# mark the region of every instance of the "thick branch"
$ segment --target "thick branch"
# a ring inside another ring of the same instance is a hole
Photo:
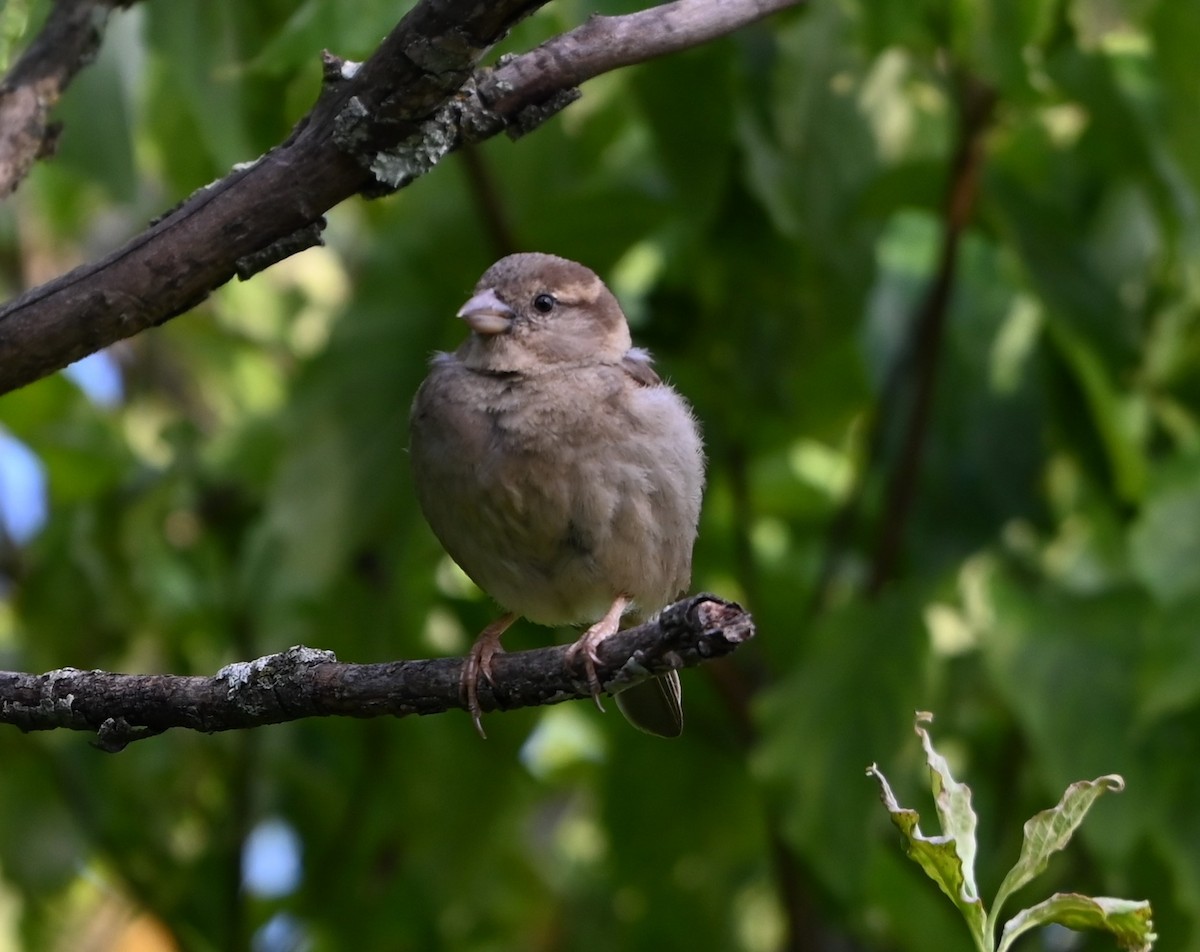
[[[286,652],[227,666],[214,676],[138,675],[65,668],[39,675],[0,671],[0,721],[27,731],[63,728],[97,733],[97,746],[115,752],[132,741],[178,727],[210,732],[256,727],[316,716],[372,717],[386,715],[434,714],[465,706],[458,687],[463,658],[352,664],[338,662],[331,652],[296,646]],[[600,645],[598,675],[606,690],[615,691],[655,674],[687,667],[728,654],[755,634],[750,616],[737,605],[709,595],[698,595],[667,607],[656,621],[618,633]],[[567,664],[567,646],[559,646],[495,656],[493,684],[481,681],[479,699],[484,711],[544,705],[592,696],[583,670]]]
[[[38,35],[0,84],[0,200],[14,192],[37,158],[53,153],[59,129],[48,121],[49,113],[77,72],[90,62],[98,49],[108,15],[113,6],[128,6],[134,0],[57,0]]]
[[[416,133],[421,120],[435,112],[470,76],[482,53],[519,19],[538,5],[538,0],[424,0],[412,9],[354,76],[328,84],[319,101],[284,144],[195,194],[121,249],[17,298],[0,312],[0,391],[20,386],[107,345],[151,327],[193,307],[258,254],[300,232],[315,241],[324,210],[371,184],[373,174],[337,143],[352,137],[361,148],[383,148]]]
[[[0,309],[0,394],[25,385],[86,355],[187,311],[235,274],[244,277],[319,240],[325,211],[358,192],[378,193],[406,186],[464,143],[483,140],[504,130],[525,132],[571,101],[575,84],[598,73],[702,42],[803,0],[680,0],[624,17],[596,18],[530,53],[475,76],[474,71],[485,50],[542,0],[421,0],[362,66],[328,58],[324,95],[284,144],[195,194],[117,252],[26,293]]]

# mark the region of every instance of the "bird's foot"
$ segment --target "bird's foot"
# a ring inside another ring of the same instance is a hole
[[[595,667],[602,662],[597,652],[598,645],[618,631],[622,616],[629,603],[629,598],[619,595],[602,618],[586,630],[582,636],[568,648],[566,657],[568,664],[574,664],[581,654],[584,667],[594,702],[602,713],[605,709],[601,700],[602,686]]]
[[[575,664],[582,654],[583,664],[594,702],[601,712],[605,711],[601,698],[602,687],[595,667],[601,662],[595,647],[612,632],[597,634],[599,623],[588,629],[581,638],[569,647],[566,656],[567,664]]]
[[[471,716],[476,729],[481,737],[486,739],[486,734],[482,726],[481,717],[482,713],[478,697],[478,683],[481,676],[487,679],[489,684],[493,684],[492,664],[495,654],[503,652],[501,637],[515,619],[515,613],[508,613],[486,627],[479,635],[465,658],[460,675],[460,696]]]

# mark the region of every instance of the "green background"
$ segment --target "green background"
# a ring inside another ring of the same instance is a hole
[[[421,720],[315,721],[221,736],[171,733],[106,756],[79,734],[0,731],[0,948],[101,949],[135,930],[149,949],[639,950],[968,950],[969,938],[950,906],[904,855],[864,767],[875,761],[936,832],[912,711],[935,711],[934,739],[975,793],[985,900],[1017,857],[1022,823],[1074,781],[1119,771],[1128,789],[1097,804],[1076,841],[1008,911],[1060,889],[1152,900],[1163,949],[1200,951],[1200,125],[1197,0],[817,0],[722,41],[587,83],[584,99],[522,141],[493,140],[384,200],[347,202],[330,213],[326,247],[302,253],[118,348],[125,398],[100,406],[60,374],[0,399],[0,425],[37,454],[49,478],[49,519],[30,542],[0,545],[0,667],[38,672],[58,667],[210,674],[223,664],[306,643],[355,662],[461,653],[496,610],[453,569],[417,513],[405,454],[407,409],[431,352],[462,339],[453,314],[489,262],[515,248],[565,254],[602,273],[627,307],[636,340],[694,405],[705,432],[710,471],[692,586],[743,602],[760,633],[730,661],[683,674],[688,729],[678,743],[643,737],[585,703],[487,716],[484,743],[461,711]],[[376,0],[150,0],[113,16],[101,55],[64,97],[62,146],[0,209],[0,291],[6,297],[115,248],[193,190],[280,142],[318,93],[321,48],[363,59],[403,11]],[[938,268],[962,127],[960,103],[985,91],[996,103],[978,138],[976,205],[959,244],[944,324],[922,335],[918,318]],[[242,885],[245,839],[265,821],[297,837],[300,875],[274,894]],[[523,24],[504,46],[517,51],[622,4],[560,1]],[[46,11],[41,0],[10,0],[0,16],[0,52],[12,60]],[[572,638],[521,623],[505,639],[510,649]],[[936,388],[928,412],[915,410],[922,371],[936,356]],[[885,566],[880,539],[900,527],[898,558]],[[915,478],[909,507],[890,491],[900,473]],[[913,431],[924,436],[915,467],[903,450]],[[1074,949],[1112,949],[1110,938],[1087,935]]]

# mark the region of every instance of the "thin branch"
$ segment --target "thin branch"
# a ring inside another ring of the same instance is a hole
[[[529,53],[507,60],[480,83],[480,93],[493,109],[507,115],[520,108],[546,100],[603,73],[707,43],[782,10],[802,4],[803,0],[680,0],[623,16],[594,15],[578,28],[551,39]]]
[[[76,74],[93,59],[100,43],[108,16],[113,7],[130,5],[136,0],[57,0],[38,34],[0,84],[0,201],[14,192],[36,160],[54,152],[60,127],[49,122],[49,113]]]
[[[475,209],[482,223],[482,229],[493,257],[498,259],[521,249],[512,221],[494,177],[480,149],[475,144],[466,144],[461,151],[462,164]]]
[[[177,727],[212,732],[256,727],[316,716],[373,717],[439,713],[465,706],[459,690],[462,657],[367,664],[339,663],[331,652],[296,646],[282,653],[226,666],[214,676],[140,675],[64,668],[39,675],[0,671],[0,721],[27,731],[64,728],[95,733],[99,748],[118,751],[129,743]],[[740,606],[709,595],[698,595],[666,607],[656,620],[619,633],[600,644],[598,674],[606,690],[618,690],[658,673],[690,666],[728,654],[755,634],[751,618]],[[567,662],[567,645],[496,656],[494,667],[495,683],[480,682],[479,700],[484,711],[550,704],[591,697],[585,672]]]
[[[876,596],[894,575],[918,483],[925,438],[931,421],[941,349],[950,306],[961,238],[973,215],[984,158],[984,137],[995,109],[995,91],[966,75],[958,76],[958,133],[947,179],[941,244],[936,269],[913,316],[910,337],[889,371],[871,418],[855,484],[827,528],[823,557],[807,614],[815,616],[825,608],[841,561],[856,531],[866,498],[882,483],[884,498],[876,541],[864,588],[867,595]],[[898,456],[890,471],[882,473],[891,432],[900,432]]]
[[[316,105],[282,145],[199,191],[116,252],[25,293],[0,310],[0,394],[23,386],[84,356],[187,311],[236,274],[242,278],[321,240],[325,211],[354,194],[383,194],[406,186],[466,142],[481,141],[503,131],[522,135],[579,96],[573,84],[602,72],[708,40],[803,0],[681,0],[622,17],[594,17],[582,26],[492,70],[474,73],[486,49],[544,0],[420,0],[365,64],[352,64],[327,56],[325,89]]]
[[[931,421],[938,369],[962,237],[974,210],[984,155],[984,136],[990,124],[996,101],[995,91],[967,74],[960,77],[959,98],[959,133],[946,195],[945,220],[937,270],[918,311],[910,339],[914,397],[905,424],[899,454],[886,487],[882,520],[866,588],[868,595],[877,595],[895,574],[905,532],[917,492],[924,445]]]

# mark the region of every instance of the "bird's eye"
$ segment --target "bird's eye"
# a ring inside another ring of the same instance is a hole
[[[540,293],[533,300],[533,306],[539,312],[545,314],[550,312],[554,307],[557,302],[555,298],[551,295],[546,293]]]

